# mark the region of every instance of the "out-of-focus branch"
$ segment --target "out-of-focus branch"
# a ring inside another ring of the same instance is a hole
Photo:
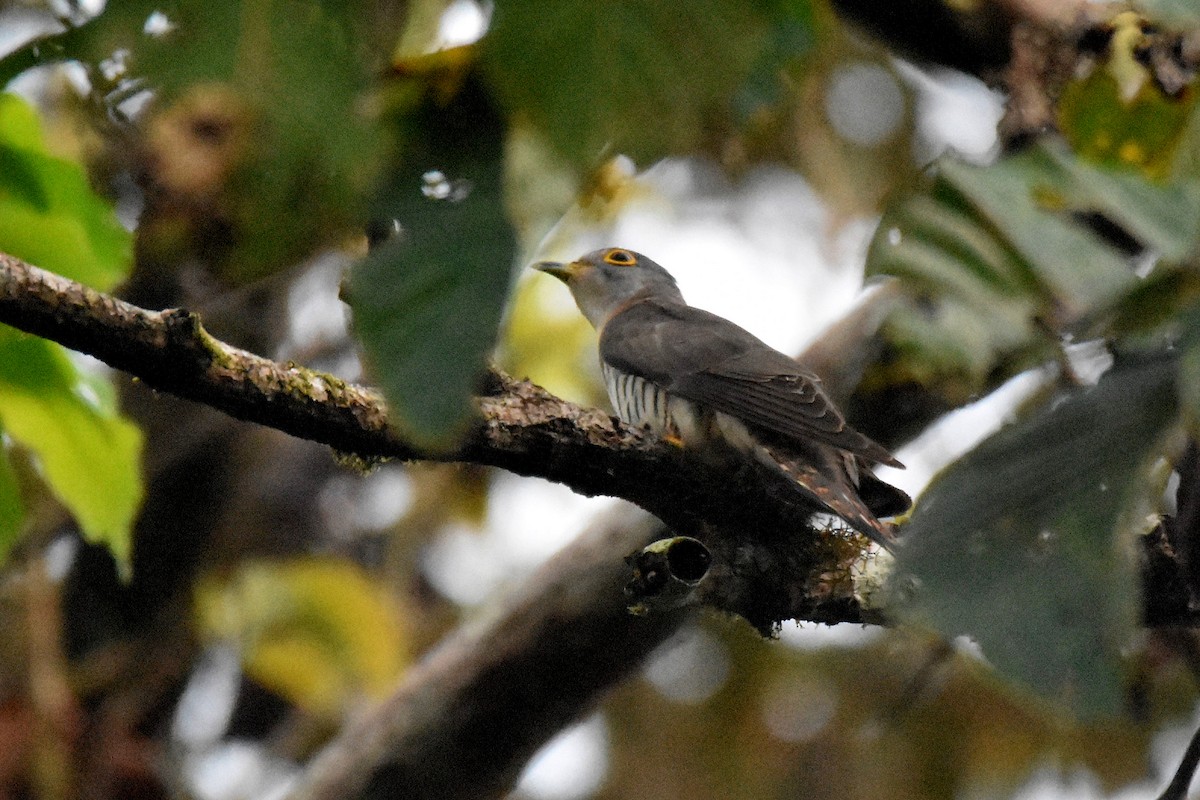
[[[609,689],[638,671],[647,654],[676,629],[685,616],[680,610],[640,617],[627,613],[622,593],[625,571],[613,555],[643,546],[661,530],[659,522],[643,515],[632,521],[627,507],[598,519],[592,527],[524,582],[522,588],[478,620],[465,624],[409,671],[393,696],[354,721],[314,759],[287,800],[336,800],[359,796],[449,800],[498,796],[511,787],[524,763],[550,735],[589,710]]]
[[[1169,785],[1159,797],[1158,800],[1182,800],[1187,797],[1187,793],[1196,771],[1197,766],[1200,762],[1200,728],[1191,739],[1179,766]]]

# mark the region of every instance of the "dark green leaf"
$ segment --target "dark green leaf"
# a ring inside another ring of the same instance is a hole
[[[470,399],[495,339],[516,253],[516,239],[503,206],[503,122],[479,84],[472,80],[447,105],[430,96],[408,122],[418,132],[379,201],[379,212],[402,226],[400,236],[378,248],[352,270],[347,298],[354,311],[354,322],[370,364],[395,414],[411,435],[435,444],[447,444],[470,418]]]
[[[1169,332],[1178,328],[1178,324],[1200,299],[1200,272],[1192,268],[1161,265],[1115,303],[1098,310],[1082,329],[1086,338],[1115,337]]]
[[[924,492],[905,531],[893,587],[899,587],[897,612],[910,622],[930,626],[948,637],[967,633],[978,641],[989,660],[1002,672],[1050,698],[1061,699],[1085,715],[1117,712],[1121,697],[1118,655],[1138,622],[1136,572],[1131,533],[1140,529],[1158,487],[1146,479],[1148,462],[1160,453],[1164,431],[1176,420],[1175,379],[1177,363],[1173,358],[1158,357],[1112,369],[1096,386],[1074,392],[1054,407],[1002,430],[952,466]]]
[[[732,0],[703,0],[682,6],[645,0],[555,3],[552,8],[535,0],[514,0],[497,4],[492,26],[484,42],[483,67],[506,108],[530,120],[572,164],[591,168],[603,154],[624,153],[643,163],[698,149],[712,131],[727,123],[735,108],[744,115],[771,95],[769,81],[778,79],[778,67],[812,44],[808,4],[748,3]]]

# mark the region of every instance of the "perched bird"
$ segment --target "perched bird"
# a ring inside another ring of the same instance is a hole
[[[784,472],[811,503],[832,513],[885,548],[891,548],[895,534],[878,517],[899,514],[910,506],[908,495],[873,476],[868,467],[877,463],[902,466],[885,448],[849,426],[822,389],[818,376],[734,323],[686,303],[673,277],[660,265],[631,249],[611,248],[594,251],[571,263],[539,262],[533,267],[565,281],[581,311],[598,331],[600,363],[609,397],[619,417],[628,424],[644,425],[676,445],[697,446],[717,439]]]

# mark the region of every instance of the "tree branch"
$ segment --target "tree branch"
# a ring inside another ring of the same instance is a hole
[[[758,463],[728,462],[663,443],[600,412],[563,401],[531,383],[493,372],[486,394],[479,399],[480,421],[458,447],[443,452],[417,446],[391,424],[379,393],[294,364],[280,364],[219,342],[205,332],[196,316],[183,310],[147,311],[0,253],[0,321],[91,355],[155,388],[213,407],[239,419],[258,423],[368,459],[388,458],[479,463],[562,483],[582,494],[619,496],[653,513],[676,534],[696,537],[711,551],[712,568],[685,601],[710,605],[744,617],[765,633],[787,618],[831,623],[878,618],[878,612],[863,608],[852,575],[860,572],[862,541],[811,528],[812,511],[783,477]],[[1162,580],[1163,574],[1179,572],[1178,557],[1148,539],[1144,599],[1150,624],[1189,623],[1190,599],[1177,590],[1182,582]]]
[[[379,393],[294,364],[281,364],[224,344],[206,333],[195,315],[182,310],[148,311],[0,253],[0,321],[91,355],[161,391],[206,404],[239,419],[258,423],[368,459],[388,458],[479,463],[562,483],[582,494],[619,496],[653,513],[675,533],[697,538],[711,551],[712,568],[686,601],[711,605],[744,617],[765,633],[785,619],[804,619],[829,623],[878,619],[877,613],[862,608],[852,575],[859,573],[863,542],[811,528],[812,511],[783,477],[758,463],[728,462],[665,444],[598,411],[565,402],[531,383],[493,372],[485,395],[479,399],[480,421],[458,447],[443,452],[417,446],[391,424]],[[1179,569],[1174,553],[1160,553],[1148,559],[1145,600],[1152,624],[1167,624],[1189,604],[1161,575]],[[1160,549],[1148,541],[1148,555]]]
[[[183,310],[147,311],[0,253],[0,322],[63,344],[135,376],[150,387],[205,404],[243,420],[255,422],[368,459],[389,458],[472,462],[559,482],[586,496],[602,494],[624,498],[651,512],[677,533],[699,538],[711,549],[715,570],[693,598],[741,615],[766,632],[783,619],[811,619],[825,622],[862,621],[850,574],[862,551],[861,541],[823,535],[809,527],[813,510],[781,475],[755,463],[731,463],[661,442],[594,409],[584,409],[560,399],[533,384],[493,373],[486,395],[479,399],[480,421],[457,448],[441,452],[416,445],[391,424],[379,393],[307,368],[275,362],[222,343],[205,332],[197,316]]]

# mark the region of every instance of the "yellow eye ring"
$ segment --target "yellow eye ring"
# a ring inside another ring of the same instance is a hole
[[[610,265],[619,266],[632,266],[636,264],[637,260],[636,256],[630,251],[622,249],[612,249],[605,253],[603,260]]]

